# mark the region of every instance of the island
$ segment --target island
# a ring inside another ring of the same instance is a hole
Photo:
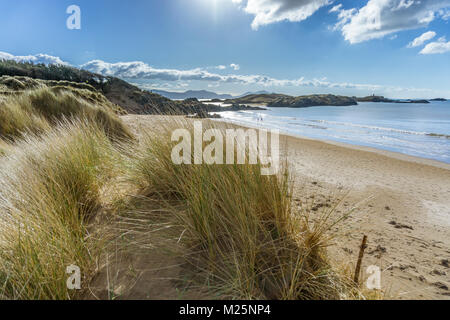
[[[431,103],[427,100],[421,99],[416,100],[412,99],[401,100],[397,99],[398,100],[386,98],[383,96],[379,96],[371,95],[373,96],[361,97],[355,99],[359,102],[375,102],[380,103],[378,102],[389,103],[419,103],[426,104]]]
[[[357,101],[354,97],[350,97],[327,94],[321,94],[298,96],[297,97],[281,94],[252,94],[240,98],[225,100],[225,103],[231,104],[235,103],[240,104],[253,104],[265,105],[269,107],[280,107],[303,108],[317,106],[345,106],[358,105]]]

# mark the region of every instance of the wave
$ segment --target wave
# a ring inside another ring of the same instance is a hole
[[[368,125],[358,124],[347,122],[342,122],[326,120],[311,120],[297,117],[287,116],[275,116],[264,114],[258,114],[264,118],[267,123],[277,124],[281,127],[287,121],[300,121],[298,122],[288,122],[289,125],[304,126],[319,129],[325,130],[330,129],[329,127],[311,124],[306,123],[309,122],[313,122],[317,123],[351,127],[367,129],[405,134],[425,136],[441,138],[450,139],[450,135],[446,134],[429,132],[424,132],[402,129],[393,128],[376,126]],[[238,111],[238,113],[252,114],[255,115],[255,113],[251,111]],[[246,117],[238,119],[233,119],[246,122],[251,120]]]
[[[383,127],[367,125],[363,125],[351,123],[343,122],[339,122],[324,120],[310,120],[313,122],[322,123],[326,124],[326,123],[330,124],[355,127],[369,129],[381,131],[393,132],[405,134],[418,135],[428,136],[439,137],[450,139],[450,135],[437,133],[422,132],[402,129],[392,128]]]
[[[288,123],[289,125],[302,126],[311,127],[311,128],[327,130],[330,128],[327,127],[318,125],[303,123]]]

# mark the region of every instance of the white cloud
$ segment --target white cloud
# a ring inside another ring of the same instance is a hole
[[[329,13],[338,12],[341,10],[342,6],[342,4],[340,4],[333,6],[329,11]]]
[[[332,1],[330,0],[233,0],[234,3],[238,3],[245,12],[249,14],[254,15],[254,19],[252,23],[252,27],[255,31],[261,26],[267,25],[269,24],[287,20],[287,21],[296,22],[303,21],[312,15],[323,6],[329,5]]]
[[[236,71],[240,70],[240,66],[241,65],[237,64],[232,63],[231,65],[230,63],[230,67]]]
[[[80,66],[89,71],[102,74],[106,76],[114,76],[124,78],[140,80],[173,81],[177,82],[194,80],[199,81],[207,81],[209,86],[215,86],[219,83],[239,84],[248,85],[256,85],[266,87],[306,87],[317,88],[340,89],[350,89],[372,91],[389,90],[393,91],[410,90],[397,87],[389,87],[380,85],[366,84],[358,84],[346,82],[339,83],[327,81],[327,78],[314,79],[310,80],[303,77],[296,79],[279,79],[263,75],[239,75],[233,74],[225,75],[221,75],[208,72],[201,68],[188,70],[166,69],[158,69],[150,66],[143,62],[127,62],[109,63],[99,60],[95,60]]]
[[[46,54],[40,54],[24,56],[17,56],[4,52],[0,52],[0,60],[13,60],[17,62],[31,62],[35,64],[44,64],[48,65],[52,64],[67,65],[69,64],[63,61],[58,57],[51,56]]]
[[[363,91],[378,92],[426,92],[428,93],[434,91],[429,89],[407,88],[369,84],[358,84],[347,82],[333,82],[329,81],[325,78],[314,79],[310,80],[303,77],[296,79],[279,79],[263,75],[244,75],[234,74],[222,75],[209,72],[204,68],[197,68],[188,70],[166,69],[154,68],[143,62],[138,61],[134,62],[126,62],[110,63],[99,60],[93,60],[81,66],[83,69],[108,76],[113,76],[135,80],[136,84],[142,88],[155,88],[178,89],[190,87],[192,81],[205,81],[209,87],[216,87],[221,84],[231,84],[254,85],[265,87],[291,87],[296,88],[303,87],[320,88],[332,91],[340,89],[351,89]],[[36,61],[52,63],[59,63],[69,65],[59,58],[43,54],[32,56],[15,56],[4,52],[0,52],[0,60],[7,59],[12,59],[18,61]],[[450,50],[450,42],[446,42],[445,38],[443,37],[436,42],[430,43],[422,50],[421,54],[442,53]],[[146,84],[141,82],[147,80],[152,80],[160,83]]]
[[[422,35],[416,38],[410,43],[408,45],[409,48],[417,47],[422,45],[426,42],[432,39],[436,36],[436,33],[432,31],[429,31],[422,34]]]
[[[214,68],[221,70],[225,70],[227,67],[223,65],[219,65]]]
[[[108,63],[101,60],[93,60],[81,66],[82,68],[95,73],[99,73],[108,76],[114,76],[123,78],[138,79],[156,79],[166,81],[191,80],[198,80],[219,81],[223,80],[223,76],[215,74],[200,68],[188,70],[166,69],[160,69],[152,67],[143,62],[138,61],[134,62],[128,62]]]
[[[341,29],[342,27],[350,21],[357,10],[354,8],[346,10],[344,9],[340,9],[340,8],[335,11],[332,12],[338,12],[338,21],[335,26],[334,29],[335,30]]]
[[[354,8],[347,10],[339,9],[339,21],[336,25],[336,28],[341,30],[343,35],[346,40],[353,44],[369,40],[382,38],[390,34],[405,30],[415,29],[425,27],[438,16],[443,9],[450,7],[450,0],[369,0],[366,5],[359,9]]]
[[[450,41],[446,41],[445,37],[440,37],[437,42],[432,42],[428,44],[421,50],[420,54],[425,54],[423,55],[430,54],[440,54],[450,52]]]
[[[449,20],[450,18],[450,10],[444,11],[446,10],[440,10],[439,14],[443,20]]]

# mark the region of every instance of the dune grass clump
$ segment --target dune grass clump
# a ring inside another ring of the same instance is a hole
[[[93,269],[93,251],[86,228],[88,220],[101,209],[99,196],[101,187],[114,175],[117,161],[114,147],[102,128],[87,121],[80,121],[73,123],[66,122],[57,124],[56,128],[40,136],[28,134],[14,146],[14,150],[7,154],[0,163],[0,298],[13,299],[71,299],[75,291],[68,291],[66,284],[66,267],[73,264],[81,268],[84,282],[88,279]]]
[[[345,282],[329,265],[325,251],[327,230],[325,221],[312,225],[303,214],[294,212],[291,203],[290,177],[286,169],[277,176],[262,176],[260,165],[176,165],[172,162],[171,154],[174,143],[170,142],[171,131],[181,127],[191,127],[185,121],[165,123],[160,131],[145,134],[134,168],[133,181],[137,183],[147,197],[159,200],[177,227],[178,232],[172,235],[182,247],[180,251],[186,259],[188,266],[186,271],[197,284],[202,285],[215,292],[222,298],[243,299],[337,299],[345,297],[347,290]]]
[[[49,122],[42,116],[23,107],[16,99],[11,98],[0,103],[0,137],[2,137],[10,140],[16,137],[20,137],[26,130],[34,133],[42,133],[50,128]]]
[[[57,88],[54,90],[46,87],[42,87],[37,89],[27,91],[19,95],[9,97],[0,104],[0,136],[10,139],[21,136],[21,134],[27,131],[35,133],[41,133],[46,131],[64,118],[71,119],[82,118],[97,124],[112,138],[125,139],[131,138],[132,136],[128,129],[114,113],[110,108],[97,104],[93,104],[83,99],[71,92]]]

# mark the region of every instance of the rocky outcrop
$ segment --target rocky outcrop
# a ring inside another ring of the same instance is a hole
[[[427,104],[430,102],[427,100],[420,99],[414,100],[415,99],[398,100],[386,98],[382,96],[378,96],[372,95],[374,96],[361,97],[355,99],[359,102],[370,102],[397,103],[420,103]]]
[[[357,100],[351,97],[341,96],[328,94],[324,95],[313,95],[294,97],[284,97],[277,99],[267,105],[270,107],[280,107],[303,108],[317,106],[344,106],[357,105]]]
[[[373,96],[362,97],[356,98],[358,102],[384,102],[389,103],[394,102],[394,100],[385,98],[386,97],[381,96],[377,96],[373,95]]]
[[[259,94],[255,95],[253,94],[238,99],[226,100],[225,103],[254,104],[265,105],[269,107],[284,107],[301,108],[317,106],[342,106],[357,105],[356,99],[350,97],[327,94],[310,95],[294,97],[282,94]]]
[[[280,94],[251,94],[240,98],[225,100],[224,104],[225,103],[230,104],[252,104],[267,105],[273,102],[278,99],[286,97],[291,97],[286,95]]]

